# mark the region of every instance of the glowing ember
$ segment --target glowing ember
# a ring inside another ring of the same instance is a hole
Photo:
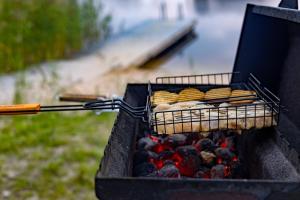
[[[236,156],[235,155],[232,159],[233,162],[237,162],[238,161],[238,157]]]
[[[152,150],[156,153],[160,153],[164,151],[172,150],[172,148],[167,144],[158,143],[158,144],[153,147]]]
[[[222,164],[223,161],[222,158],[218,157],[217,160],[217,164]]]
[[[157,137],[150,135],[149,136],[149,137],[152,141],[157,143],[160,142],[160,139]]]
[[[226,148],[227,146],[227,141],[225,139],[225,141],[221,143],[220,147],[222,148]]]
[[[156,136],[152,135],[139,139],[137,143],[137,150],[134,156],[134,176],[163,177],[173,178],[188,177],[207,179],[234,178],[241,178],[241,166],[235,146],[235,139],[237,136],[227,132],[218,131],[210,133],[207,138],[203,138],[196,135],[188,134],[162,135]]]

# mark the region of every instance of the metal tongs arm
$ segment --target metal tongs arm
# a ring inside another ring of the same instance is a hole
[[[84,107],[88,109],[98,110],[111,109],[111,110],[120,109],[124,111],[130,115],[136,118],[144,118],[145,116],[146,111],[145,107],[133,107],[131,106],[121,99],[117,98],[112,98],[114,99],[106,100],[99,100],[91,102],[86,103],[85,102]]]

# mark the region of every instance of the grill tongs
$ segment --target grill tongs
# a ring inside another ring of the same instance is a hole
[[[147,106],[138,107],[134,107],[125,102],[121,97],[115,97],[108,99],[104,97],[90,98],[89,96],[89,100],[85,103],[73,104],[59,105],[43,106],[37,103],[28,104],[6,105],[0,105],[0,115],[15,115],[32,114],[36,114],[40,112],[48,112],[71,111],[79,111],[90,110],[94,111],[98,114],[105,112],[110,112],[114,111],[123,110],[131,116],[135,118],[140,118],[146,122],[147,120],[148,112],[149,107]],[[231,97],[230,99],[216,99],[204,102],[198,103],[201,104],[214,103],[219,103],[231,101],[237,98],[237,101],[247,100],[251,99],[254,100],[258,99],[256,95],[250,95],[246,96]],[[74,98],[69,97],[67,101],[74,101]],[[84,99],[80,96],[81,99],[76,101],[83,101],[88,99]],[[62,100],[62,98],[59,99]]]
[[[145,121],[146,113],[146,106],[140,107],[135,107],[128,105],[125,101],[120,98],[114,97],[116,98],[97,100],[81,104],[54,105],[48,106],[43,106],[37,103],[28,104],[6,105],[0,105],[0,115],[15,115],[32,114],[36,114],[40,112],[45,112],[68,111],[76,111],[93,110],[99,113],[104,112],[108,112],[120,110],[120,109],[124,111],[134,118],[141,118]]]

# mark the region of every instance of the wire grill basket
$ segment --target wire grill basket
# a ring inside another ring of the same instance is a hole
[[[238,76],[238,72],[232,73],[225,73],[201,75],[165,77],[158,77],[155,84],[149,83],[148,88],[149,95],[147,101],[148,121],[151,129],[160,134],[169,134],[191,132],[205,132],[219,130],[230,129],[241,130],[245,129],[269,127],[277,125],[279,119],[280,105],[280,100],[273,93],[263,86],[257,78],[252,74],[250,74],[247,82],[243,82],[231,83],[231,79],[233,75]],[[171,97],[168,93],[177,94],[184,89],[189,88],[195,88],[203,92],[216,88],[230,88],[232,90],[241,90],[254,91],[248,95],[228,96],[215,96],[215,98],[203,99],[201,101],[183,102],[170,101],[170,105],[158,105],[161,107],[165,107],[165,109],[158,109],[154,93],[158,91],[167,91],[164,97],[164,92],[161,93],[159,98],[166,99]]]

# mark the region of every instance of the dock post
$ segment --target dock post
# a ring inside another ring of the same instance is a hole
[[[183,7],[182,3],[178,3],[177,7],[178,15],[178,20],[182,20],[184,17],[183,11]]]
[[[166,2],[161,2],[160,6],[161,16],[162,19],[165,20],[167,19],[167,6]]]

